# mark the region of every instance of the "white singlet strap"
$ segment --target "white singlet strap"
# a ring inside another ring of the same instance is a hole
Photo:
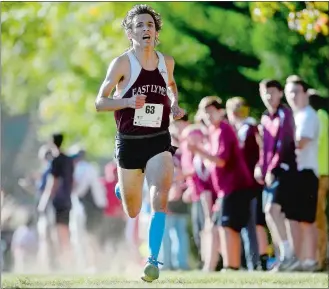
[[[141,71],[141,66],[136,58],[133,54],[131,50],[130,49],[127,53],[128,57],[129,57],[130,67],[130,79],[126,87],[117,95],[113,97],[117,99],[119,98],[122,98],[125,94],[131,87],[134,84],[138,77]]]
[[[164,57],[161,52],[156,51],[157,54],[159,58],[159,62],[158,67],[160,73],[165,81],[165,82],[168,87],[168,73],[167,68]]]

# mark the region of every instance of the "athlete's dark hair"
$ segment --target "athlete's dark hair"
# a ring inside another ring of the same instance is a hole
[[[133,8],[127,12],[126,16],[125,17],[122,22],[122,27],[127,31],[132,29],[133,20],[135,16],[143,14],[149,14],[153,19],[155,24],[155,28],[158,33],[161,30],[162,26],[162,20],[160,14],[156,12],[153,8],[145,4],[139,4],[134,6],[133,7]],[[160,43],[159,42],[157,38],[156,40],[156,44]]]

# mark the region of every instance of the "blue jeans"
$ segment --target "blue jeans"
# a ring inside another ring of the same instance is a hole
[[[161,251],[162,255],[162,259],[164,264],[163,268],[170,269],[178,269],[185,270],[189,269],[188,261],[189,255],[189,246],[188,227],[187,229],[188,221],[188,215],[180,214],[168,214],[166,220],[166,224],[162,243],[162,247]]]
[[[201,242],[200,233],[203,229],[204,228],[205,218],[202,206],[201,201],[197,201],[192,203],[191,210],[191,216],[192,226],[193,238],[199,254],[201,254]]]
[[[251,271],[257,266],[259,259],[258,245],[256,229],[256,218],[257,200],[255,197],[250,203],[250,218],[246,227],[244,227],[241,231],[241,236],[243,244],[243,248],[245,253],[246,262],[248,270]]]

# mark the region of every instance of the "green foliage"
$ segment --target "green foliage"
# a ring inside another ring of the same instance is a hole
[[[273,17],[278,12],[284,13],[287,19],[288,25],[291,30],[296,31],[305,37],[306,40],[311,42],[316,39],[319,34],[326,36],[329,36],[329,25],[328,6],[328,2],[252,2],[250,6],[253,20],[265,23],[268,19]]]
[[[16,114],[31,110],[39,114],[42,124],[40,128],[40,139],[46,139],[51,132],[61,130],[68,136],[68,143],[80,142],[95,156],[109,157],[113,151],[115,128],[113,113],[96,113],[94,103],[99,88],[103,80],[110,61],[121,54],[130,45],[120,25],[125,14],[136,2],[20,2],[1,2],[2,46],[2,78],[1,101],[8,113]],[[181,103],[193,117],[199,100],[206,95],[217,94],[225,100],[229,97],[238,95],[246,97],[253,107],[252,113],[257,116],[263,109],[258,93],[258,82],[264,78],[276,78],[282,82],[290,74],[299,74],[324,95],[328,95],[328,71],[325,65],[328,61],[327,45],[328,41],[321,33],[310,43],[306,42],[303,36],[289,29],[287,23],[288,6],[271,3],[273,10],[286,9],[281,13],[266,12],[266,23],[252,21],[250,11],[254,10],[254,3],[236,2],[152,2],[148,4],[161,13],[164,23],[160,36],[159,50],[174,57],[176,61],[175,76],[179,88]]]
[[[69,142],[80,141],[89,149],[93,149],[96,155],[109,155],[113,146],[112,141],[115,131],[115,127],[111,113],[105,114],[97,114],[94,105],[94,101],[110,61],[121,53],[128,45],[125,35],[121,32],[119,15],[123,16],[126,9],[114,3],[57,3],[43,2],[41,3],[25,3],[18,5],[8,6],[4,4],[2,11],[2,39],[3,47],[2,62],[5,72],[3,80],[2,98],[7,106],[9,111],[14,113],[30,109],[32,104],[38,105],[40,100],[39,112],[41,119],[45,125],[41,126],[40,137],[45,139],[53,130],[63,130],[69,137]]]

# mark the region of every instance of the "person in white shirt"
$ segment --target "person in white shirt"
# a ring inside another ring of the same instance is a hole
[[[303,271],[315,271],[317,268],[316,254],[317,244],[317,234],[315,222],[318,194],[318,143],[320,124],[316,111],[309,104],[308,86],[302,79],[295,79],[286,83],[285,90],[287,101],[294,113],[294,117],[296,128],[295,137],[296,135],[296,144],[297,166],[298,167],[296,187],[295,207],[299,214],[299,224],[293,234],[296,252],[301,262]]]
[[[107,203],[106,193],[105,190],[100,182],[99,178],[99,174],[97,170],[94,165],[85,159],[85,151],[81,149],[75,157],[75,163],[74,178],[75,184],[73,193],[81,199],[85,197],[89,193],[91,194],[92,200],[97,208],[102,209],[106,207]]]
[[[19,226],[14,232],[12,239],[11,245],[11,249],[14,259],[14,271],[23,273],[31,272],[32,266],[35,261],[35,257],[38,251],[39,247],[39,243],[37,231],[35,224],[34,216],[32,214],[27,217],[26,223]]]
[[[72,198],[77,198],[82,205],[85,215],[85,227],[88,236],[87,241],[88,241],[87,252],[87,258],[89,265],[89,271],[94,272],[97,268],[99,263],[95,260],[98,260],[100,256],[100,243],[101,233],[103,229],[104,213],[104,209],[107,205],[106,191],[100,180],[99,175],[94,165],[85,159],[86,152],[84,150],[80,150],[75,156],[73,156],[75,165],[74,172],[74,188],[72,194]]]

